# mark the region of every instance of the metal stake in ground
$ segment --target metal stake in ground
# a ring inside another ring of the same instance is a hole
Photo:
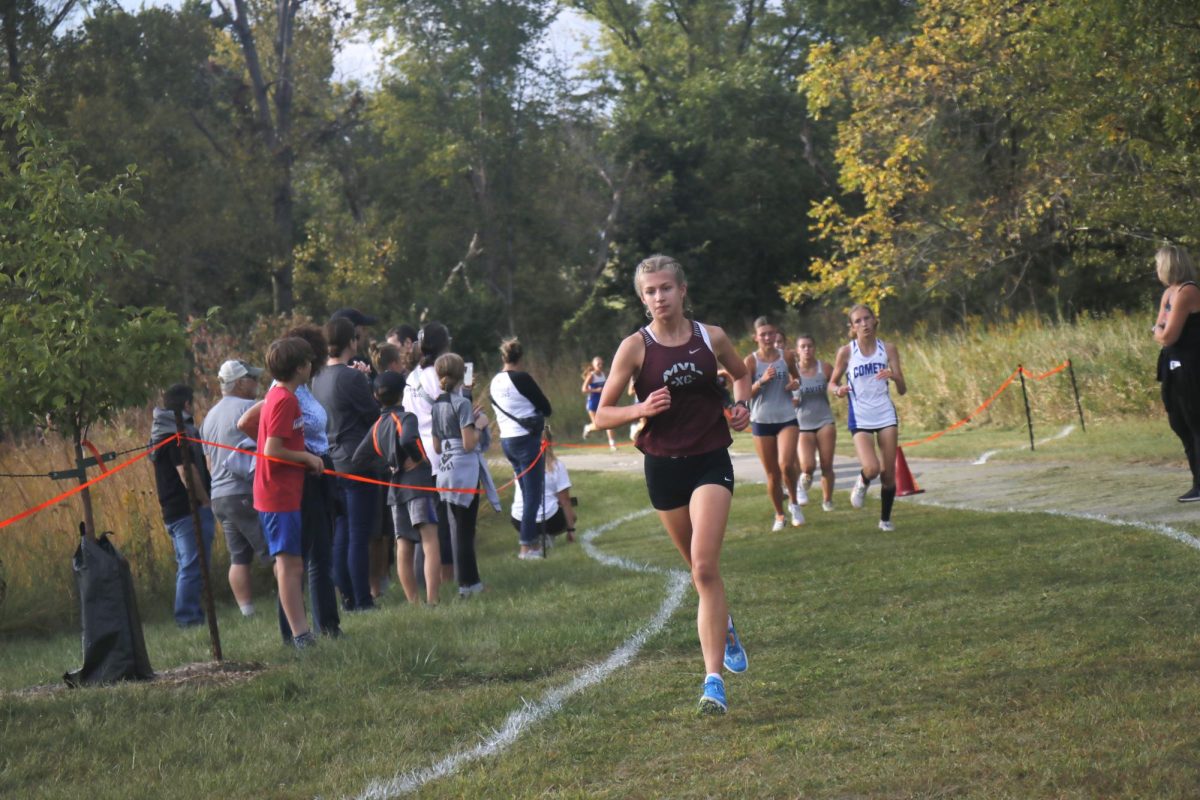
[[[1069,358],[1067,361],[1067,367],[1069,374],[1076,407],[1079,418],[1082,431],[1086,434],[1086,426],[1084,422],[1084,417],[1081,406],[1075,375],[1073,368],[1072,362]]]
[[[187,491],[201,570],[203,595],[209,631],[212,654],[215,661],[220,662],[223,658],[211,585],[209,565],[204,545],[198,502],[195,489],[193,468],[194,464],[191,443],[185,440],[186,433],[181,411],[176,409],[174,413],[178,437],[176,444],[182,448],[182,457],[185,486]]]
[[[1035,449],[1034,437],[1030,407],[1025,378],[1023,365],[1018,364],[1018,373],[1020,378],[1029,435],[1031,451]]]

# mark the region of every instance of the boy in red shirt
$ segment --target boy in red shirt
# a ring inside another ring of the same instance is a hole
[[[306,340],[293,337],[277,340],[270,345],[266,359],[267,368],[277,383],[267,394],[262,408],[257,437],[258,452],[265,456],[256,467],[253,488],[254,507],[258,511],[270,553],[275,559],[275,570],[281,606],[293,633],[293,643],[298,650],[315,645],[316,640],[309,628],[304,608],[302,584],[303,564],[301,545],[301,500],[304,482],[304,468],[319,474],[324,469],[321,459],[305,450],[302,417],[295,390],[310,379],[314,353]]]

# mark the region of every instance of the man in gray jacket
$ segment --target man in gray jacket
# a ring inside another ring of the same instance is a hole
[[[216,444],[254,450],[255,445],[237,429],[236,422],[255,402],[261,368],[253,367],[241,360],[230,360],[223,363],[218,373],[223,397],[209,412],[200,429],[201,438],[205,441],[204,450],[212,477],[211,502],[214,515],[221,525],[230,555],[229,584],[243,616],[252,616],[255,611],[252,596],[251,566],[256,556],[260,564],[270,565],[272,561],[253,503],[253,475],[236,469],[240,459],[228,460],[234,452]]]

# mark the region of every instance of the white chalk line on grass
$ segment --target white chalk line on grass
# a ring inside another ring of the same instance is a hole
[[[991,457],[999,453],[1009,450],[1028,450],[1030,446],[1022,445],[1021,447],[1011,448],[1003,448],[986,451],[973,461],[971,465],[985,465]],[[1075,427],[1073,424],[1064,427],[1059,433],[1036,442],[1036,444],[1041,445],[1060,439],[1064,438],[1069,435],[1074,431]]]
[[[684,571],[652,566],[601,553],[592,543],[599,535],[653,512],[649,508],[621,517],[584,533],[580,540],[587,555],[605,565],[632,571],[665,575],[667,579],[667,595],[651,620],[617,648],[602,662],[580,670],[567,684],[547,690],[536,702],[525,701],[524,707],[511,713],[500,728],[472,747],[459,750],[424,768],[401,772],[390,780],[373,782],[357,797],[361,800],[382,800],[409,793],[434,780],[449,776],[468,763],[497,754],[512,744],[529,728],[559,710],[569,698],[601,682],[618,669],[630,663],[648,639],[662,630],[679,606],[690,583],[690,576]]]
[[[1200,550],[1200,539],[1192,535],[1165,524],[1125,520],[1087,512],[1077,512],[1010,507],[990,508],[954,503],[949,503],[924,499],[912,499],[913,503],[944,509],[991,513],[1045,514],[1054,516],[1102,523],[1118,527],[1132,528],[1165,536],[1194,549]]]

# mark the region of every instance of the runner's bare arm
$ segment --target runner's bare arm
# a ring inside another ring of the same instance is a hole
[[[838,351],[836,355],[834,368],[829,378],[829,382],[833,387],[833,394],[838,397],[845,397],[849,392],[849,385],[842,386],[838,384],[845,375],[848,365],[850,349],[848,345],[843,345]]]
[[[889,369],[883,371],[879,374],[883,376],[886,372],[888,377],[895,383],[897,394],[903,396],[907,390],[905,379],[903,375],[900,358],[897,347],[893,344],[887,343],[885,346],[888,357]]]
[[[638,374],[645,354],[645,344],[638,332],[623,340],[613,358],[607,381],[603,387],[595,419],[595,427],[600,430],[612,429],[635,421],[644,416],[651,416],[645,407],[645,403],[637,403],[627,406],[618,406],[622,391],[626,385],[630,385]],[[652,413],[656,414],[663,409],[658,409]]]
[[[746,406],[751,394],[751,386],[750,373],[745,362],[739,358],[728,337],[720,327],[706,325],[714,352],[720,365],[728,371],[733,379],[732,390],[735,404],[730,413],[729,424],[736,431],[744,430],[749,424],[749,411]]]

